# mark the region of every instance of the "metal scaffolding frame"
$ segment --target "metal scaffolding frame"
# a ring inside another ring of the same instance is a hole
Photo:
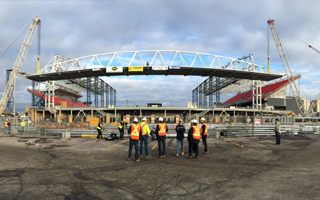
[[[116,94],[115,89],[109,85],[102,79],[98,77],[86,77],[84,78],[67,80],[55,81],[46,82],[45,85],[47,89],[48,97],[45,101],[45,108],[49,109],[53,106],[52,102],[55,96],[53,89],[61,88],[61,89],[80,95],[81,91],[86,93],[86,101],[87,105],[90,105],[96,107],[105,107],[105,96],[106,98],[106,106],[115,106],[115,101],[108,102],[108,97],[110,100],[110,91],[113,91],[113,94]],[[50,64],[50,71],[55,72],[65,71],[66,70],[61,63],[67,62],[71,59],[58,55],[54,55],[53,59],[49,62]],[[74,66],[80,67],[80,63],[74,63]],[[113,96],[113,100],[117,97]],[[52,84],[54,85],[53,88]],[[40,84],[42,83],[37,83]]]
[[[239,81],[239,79],[231,78],[225,78],[210,76],[197,86],[192,92],[192,101],[193,105],[194,105],[201,108],[210,108],[214,106],[213,97],[214,94],[216,98],[214,103],[219,104],[221,103],[221,97],[220,99],[222,89],[228,88],[233,85]],[[225,65],[222,66],[223,69],[231,69],[236,68],[240,69],[244,71],[258,71],[262,69],[256,67],[258,66],[254,64],[252,65],[242,65],[242,62],[250,63],[254,63],[252,54],[247,55],[249,56],[245,56],[231,61]],[[237,90],[239,88],[235,87],[234,86],[233,90]]]
[[[105,99],[104,95],[105,97],[105,93],[104,91],[100,96],[100,101],[101,105],[100,103],[101,107],[104,107],[105,103]],[[105,92],[107,90],[105,90],[106,84],[104,84],[100,87],[102,87]]]
[[[88,77],[86,81],[86,90],[87,98],[86,99],[87,105],[90,105],[92,103],[91,100],[91,89],[90,91],[91,85],[91,78]]]
[[[252,108],[255,109],[262,109],[262,87],[258,82],[254,81],[252,83]]]
[[[98,77],[95,77],[93,78],[94,82],[94,90],[97,91],[98,91],[98,88],[100,88],[99,85]],[[99,107],[98,102],[98,93],[96,92],[94,92],[94,105],[95,107]]]

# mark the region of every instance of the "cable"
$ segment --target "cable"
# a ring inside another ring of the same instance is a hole
[[[309,44],[310,43],[305,40],[301,38],[289,31],[284,27],[278,24],[277,23],[278,28],[279,26],[283,33],[284,33],[290,37],[300,42],[304,47],[308,47]]]
[[[2,52],[1,50],[0,57],[2,57],[8,50],[18,39],[22,33],[26,28],[27,27],[31,24],[29,23],[27,23],[18,33],[15,37],[15,38]]]

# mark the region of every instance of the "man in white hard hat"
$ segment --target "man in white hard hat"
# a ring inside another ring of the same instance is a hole
[[[149,156],[148,145],[148,138],[150,135],[151,131],[146,117],[143,117],[142,121],[140,125],[142,130],[142,135],[140,139],[140,156],[143,156],[143,144],[144,146],[144,152],[146,157]]]
[[[201,127],[200,131],[202,139],[202,140],[204,147],[204,153],[208,153],[207,139],[208,133],[208,125],[206,124],[206,120],[203,116],[200,121],[201,121]]]
[[[197,124],[198,124],[197,120],[193,119],[192,121],[191,119],[191,126],[188,132],[189,151],[189,159],[191,159],[193,151],[196,153],[195,158],[198,159],[199,157],[199,146],[198,146],[200,139],[200,129]]]
[[[166,136],[168,132],[168,127],[166,123],[164,121],[162,117],[161,117],[158,119],[159,123],[157,125],[155,132],[155,133],[157,136],[158,142],[158,146],[159,156],[160,158],[164,158],[165,157],[166,147]]]
[[[138,162],[140,161],[139,150],[138,152],[139,146],[139,142],[141,135],[141,127],[138,122],[138,118],[135,117],[133,121],[133,122],[132,126],[131,124],[128,130],[129,140],[130,138],[129,146],[128,161],[131,161],[131,157],[132,151],[133,145],[135,149],[135,161]]]

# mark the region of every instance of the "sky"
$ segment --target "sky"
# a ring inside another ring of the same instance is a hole
[[[209,53],[236,58],[252,54],[257,64],[266,65],[267,49],[267,20],[272,17],[276,22],[276,27],[280,35],[293,71],[302,75],[300,83],[301,95],[310,98],[315,98],[320,91],[319,80],[320,54],[308,48],[308,43],[320,49],[320,14],[317,10],[320,6],[320,1],[314,0],[299,1],[295,0],[270,0],[266,1],[252,0],[241,0],[229,1],[207,0],[192,1],[182,0],[111,0],[81,1],[37,0],[31,1],[25,0],[5,1],[1,0],[0,5],[0,93],[5,87],[5,70],[13,65],[17,55],[26,31],[20,32],[35,16],[41,17],[41,65],[45,65],[54,54],[58,54],[71,58],[75,58],[93,54],[127,50],[162,49],[183,50]],[[168,105],[185,105],[191,101],[191,93],[194,88],[203,81],[205,77],[154,76],[156,77],[113,77],[107,79],[108,83],[117,90],[118,104],[144,105],[148,102],[159,102]],[[31,98],[26,91],[27,87],[31,85],[30,81],[21,78],[17,79],[16,97],[17,104],[25,105],[30,104]],[[34,39],[21,70],[30,73],[34,73],[38,40]],[[271,35],[270,36],[270,53],[272,72],[280,74],[284,71]],[[15,38],[16,43],[7,48]]]

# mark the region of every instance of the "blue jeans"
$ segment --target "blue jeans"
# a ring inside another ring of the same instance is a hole
[[[276,144],[280,144],[280,133],[277,131],[275,131],[276,140]]]
[[[131,159],[133,145],[135,149],[135,160],[139,159],[139,151],[138,153],[139,145],[139,140],[131,140],[130,138],[129,147],[128,159]]]
[[[166,147],[166,137],[164,136],[159,136],[158,139],[158,146],[159,156],[163,156],[165,155]]]
[[[176,154],[180,154],[180,153],[184,152],[183,143],[183,139],[176,139]]]
[[[143,143],[144,145],[145,155],[147,156],[149,155],[148,148],[148,135],[143,135],[140,139],[140,155],[143,155]]]

